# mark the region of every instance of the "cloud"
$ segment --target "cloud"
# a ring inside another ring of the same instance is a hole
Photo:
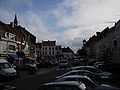
[[[24,25],[25,23],[25,27],[26,26],[28,31],[29,31],[37,37],[37,42],[40,42],[40,40],[48,39],[52,39],[51,34],[46,26],[45,27],[43,20],[42,22],[42,17],[34,12],[32,11],[27,11],[23,16],[23,21],[22,21]],[[28,16],[29,14],[29,18]]]
[[[46,10],[47,9],[41,10],[39,8],[35,8],[34,4],[32,3],[36,3],[32,0],[28,0],[30,1],[25,0],[21,1],[22,0],[8,0],[5,2],[3,2],[4,0],[2,1],[2,3],[0,7],[0,20],[7,22],[10,22],[14,17],[14,12],[12,11],[18,11],[18,19],[20,24],[26,28],[26,29],[37,37],[37,42],[41,42],[41,40],[57,40],[58,44],[60,44],[66,47],[68,46],[72,48],[76,53],[77,49],[82,47],[82,41],[83,39],[87,39],[95,34],[95,32],[101,31],[108,26],[110,27],[114,25],[114,22],[116,22],[119,20],[120,14],[120,0],[63,0],[54,6],[54,8]],[[23,7],[19,7],[22,5],[23,5]],[[21,11],[24,10],[26,11]]]
[[[120,8],[119,6],[120,2],[119,0],[115,0],[113,4],[113,0],[105,0],[107,1],[101,0],[79,0],[63,0],[65,1],[59,4],[58,4],[57,8],[50,10],[41,14],[41,17],[34,12],[34,14],[29,14],[31,17],[30,21],[28,17],[28,20],[29,22],[34,21],[33,25],[28,29],[32,29],[32,32],[37,36],[39,40],[43,39],[48,39],[57,40],[57,42],[59,42],[64,46],[68,46],[72,48],[75,52],[78,48],[82,47],[82,41],[83,39],[87,39],[98,31],[101,31],[108,26],[110,27],[114,25],[114,23],[108,23],[110,22],[117,21],[118,19],[119,11],[118,11]],[[47,23],[45,19],[46,18],[46,16],[49,23]],[[65,30],[60,30],[60,28],[63,29]],[[35,32],[39,32],[39,34],[37,33]],[[34,18],[34,20],[31,19]],[[52,19],[53,21],[53,22],[51,21]],[[55,23],[54,21],[55,19]],[[39,26],[38,24],[39,22]],[[79,37],[81,38],[78,38]],[[77,44],[78,43],[80,44]],[[81,46],[78,46],[79,45]]]
[[[114,25],[113,21],[117,21],[119,18],[120,1],[118,0],[64,0],[64,2],[59,4],[57,9],[53,10],[53,14],[57,16],[56,17],[58,20],[57,24],[56,22],[56,27],[59,28],[67,28],[69,29],[64,30],[63,38],[63,41],[67,41],[63,44],[67,46],[68,45],[74,47],[78,47],[71,41],[73,40],[77,42],[77,37],[80,37],[81,42],[84,38],[87,39],[98,31],[101,31],[108,26],[111,27]],[[69,28],[70,27],[76,27],[74,28]],[[80,48],[82,44],[79,45]],[[111,22],[113,23],[110,23]]]

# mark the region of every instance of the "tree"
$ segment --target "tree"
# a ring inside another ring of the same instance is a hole
[[[82,49],[84,48],[80,49],[77,51],[77,53],[78,55],[83,57],[87,56],[87,52],[86,49]]]

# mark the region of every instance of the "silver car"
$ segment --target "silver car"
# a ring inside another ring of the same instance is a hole
[[[61,60],[59,64],[59,68],[67,68],[68,66],[68,61],[66,60]]]
[[[108,72],[105,72],[101,70],[96,68],[97,67],[91,66],[79,66],[75,67],[72,67],[71,70],[87,70],[96,74],[99,76],[101,77],[99,78],[106,78],[104,79],[108,78],[111,78],[112,76],[112,74]]]
[[[94,80],[91,80],[89,77],[85,76],[77,75],[72,75],[70,76],[66,76],[56,80],[58,82],[62,81],[60,82],[65,81],[72,81],[83,82],[85,85],[87,90],[119,90],[119,88],[113,87],[109,85],[103,84],[102,84]]]
[[[66,81],[62,82],[55,82],[44,84],[41,90],[86,90],[86,89],[85,85],[81,82],[80,83],[75,81]]]
[[[74,71],[70,71],[62,75],[56,77],[56,79],[66,76],[75,75],[85,75],[91,78],[99,78],[97,74],[96,76],[96,74],[86,70],[72,70]]]

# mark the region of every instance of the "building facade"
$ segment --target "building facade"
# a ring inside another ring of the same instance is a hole
[[[85,47],[87,51],[87,52],[89,59],[91,55],[92,58],[95,58],[102,61],[109,62],[117,64],[120,64],[120,19],[113,27],[109,28],[108,27],[106,28],[101,32],[97,32],[96,35],[92,36],[86,43]]]
[[[69,47],[65,48],[66,47],[62,48],[62,58],[65,59],[70,60],[74,58],[74,53]]]
[[[17,43],[15,37],[16,39],[16,35],[13,34],[8,32],[2,31],[0,29],[0,56],[1,54],[0,58],[8,58],[6,57],[10,54],[15,54],[17,50],[16,51],[17,45]]]
[[[44,60],[51,60],[60,59],[61,57],[62,52],[61,45],[56,45],[56,41],[51,41],[47,40],[49,41],[42,41],[41,46],[41,55]]]
[[[36,37],[25,29],[25,28],[19,25],[18,24],[17,16],[15,14],[15,17],[12,23],[11,21],[10,24],[6,24],[0,21],[0,58],[7,58],[5,59],[9,58],[9,56],[13,58],[14,59],[20,59],[20,57],[23,58],[31,57],[31,56],[35,55],[35,51],[34,53],[32,48],[31,50],[31,46],[34,46],[35,48],[36,38]],[[30,54],[32,53],[33,55]],[[12,60],[11,58],[10,60]],[[24,54],[26,55],[23,55]]]

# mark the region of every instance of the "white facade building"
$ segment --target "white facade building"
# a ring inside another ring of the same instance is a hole
[[[1,58],[4,58],[5,57],[9,54],[15,54],[17,49],[17,43],[15,39],[16,35],[12,34],[8,32],[0,31],[0,52]]]
[[[51,41],[47,40],[49,41],[42,41],[41,50],[41,54],[42,58],[44,58],[46,60],[51,60],[60,59],[61,53],[62,55],[61,45],[56,45],[56,41]]]

